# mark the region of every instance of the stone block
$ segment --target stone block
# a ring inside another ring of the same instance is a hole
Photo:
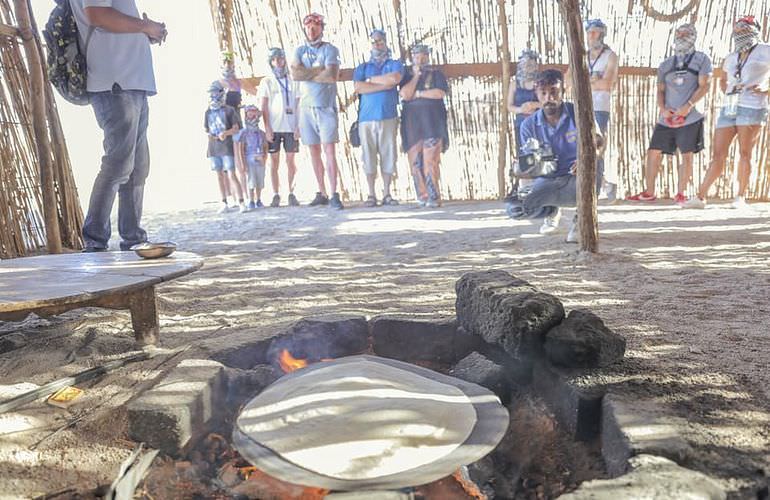
[[[665,458],[651,455],[640,455],[631,459],[632,471],[617,478],[606,480],[594,480],[582,483],[574,492],[560,496],[559,500],[606,500],[629,499],[678,499],[723,500],[727,498],[726,492],[715,480],[704,474],[684,468]]]
[[[145,442],[149,447],[158,449],[167,454],[177,456],[193,445],[195,441],[205,434],[208,428],[219,416],[218,412],[224,404],[226,395],[224,366],[216,361],[189,359],[181,362],[173,369],[155,386],[142,394],[127,405],[130,437],[136,441]]]
[[[564,309],[559,299],[551,295],[540,292],[527,282],[500,270],[465,273],[456,284],[456,311],[459,324],[467,331],[480,336],[488,343],[500,346],[510,355],[517,358],[524,358],[541,352],[545,334],[552,328],[561,322],[564,317]]]
[[[623,399],[615,394],[608,394],[603,397],[602,408],[601,441],[602,454],[609,474],[613,477],[623,474],[629,469],[629,459],[634,456],[644,454],[662,456],[683,466],[691,455],[692,449],[680,434],[680,430],[686,426],[686,421],[680,418],[666,415],[652,403],[638,400]]]
[[[240,407],[244,403],[256,395],[283,375],[282,371],[271,365],[265,364],[260,364],[249,370],[245,370],[234,368],[225,368],[227,390],[226,405],[227,409],[235,409]]]
[[[470,335],[458,327],[456,319],[444,317],[430,318],[416,318],[404,315],[383,315],[372,318],[370,322],[374,354],[407,362],[426,361],[449,364],[455,363],[470,353],[480,341],[479,337]]]
[[[496,394],[501,400],[504,405],[507,405],[511,398],[511,392],[513,388],[513,382],[511,376],[503,365],[499,364],[477,352],[473,352],[458,362],[450,371],[450,375],[459,379],[474,383],[490,390]]]
[[[574,310],[559,324],[546,333],[544,348],[548,360],[558,366],[572,368],[591,368],[607,366],[622,359],[625,351],[625,339],[607,328],[599,317],[587,310]]]

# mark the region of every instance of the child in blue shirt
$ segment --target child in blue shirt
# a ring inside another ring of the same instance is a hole
[[[240,169],[245,169],[247,174],[250,200],[249,209],[260,208],[264,206],[261,200],[261,193],[264,187],[265,179],[265,165],[267,153],[267,143],[265,134],[259,127],[260,110],[254,105],[244,106],[245,128],[238,132],[234,137],[236,160]]]

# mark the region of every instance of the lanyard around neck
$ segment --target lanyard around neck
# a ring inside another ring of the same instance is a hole
[[[756,48],[757,44],[756,44],[751,48],[748,52],[742,63],[740,60],[740,54],[741,53],[737,54],[737,59],[735,76],[738,81],[741,81],[742,75],[742,71],[749,59],[754,49]]]
[[[603,46],[602,49],[597,57],[591,62],[590,56],[590,52],[589,51],[588,57],[589,69],[589,73],[593,72],[593,68],[594,68],[598,61],[602,56],[606,49],[606,46]]]

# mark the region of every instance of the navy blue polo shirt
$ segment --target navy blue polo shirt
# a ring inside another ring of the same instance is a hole
[[[531,137],[536,138],[540,144],[548,143],[557,157],[557,170],[547,177],[558,177],[570,174],[570,169],[577,159],[578,136],[574,118],[574,106],[570,103],[563,103],[562,113],[556,125],[552,127],[547,121],[543,110],[541,109],[529,116],[522,124],[520,134],[523,145]],[[568,105],[572,111],[568,111]]]
[[[398,89],[395,87],[388,90],[364,94],[360,94],[361,104],[359,116],[359,122],[374,121],[379,121],[387,119],[396,118],[398,114],[397,109],[399,98]],[[371,62],[367,62],[360,65],[354,70],[353,81],[364,81],[368,78],[396,72],[403,74],[403,66],[401,62],[389,58],[381,67]]]

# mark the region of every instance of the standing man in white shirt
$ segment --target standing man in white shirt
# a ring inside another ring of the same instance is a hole
[[[274,47],[269,49],[268,60],[272,73],[261,80],[258,91],[258,95],[261,99],[261,108],[271,162],[271,180],[274,194],[270,207],[280,207],[280,181],[279,177],[280,149],[282,144],[286,157],[289,190],[288,201],[289,206],[300,206],[294,193],[296,170],[295,155],[299,149],[299,137],[298,118],[299,106],[298,85],[291,78],[288,71],[284,49]]]
[[[147,141],[148,109],[147,97],[156,94],[156,89],[150,45],[164,41],[167,34],[165,24],[153,21],[144,14],[140,15],[134,0],[70,0],[81,38],[81,46],[87,55],[87,88],[97,121],[104,134],[104,154],[99,172],[95,180],[83,229],[86,252],[107,251],[111,232],[110,217],[116,193],[119,197],[118,214],[118,227],[121,238],[120,249],[127,250],[133,245],[146,241],[148,236],[141,226],[144,186],[149,170],[149,150]]]

